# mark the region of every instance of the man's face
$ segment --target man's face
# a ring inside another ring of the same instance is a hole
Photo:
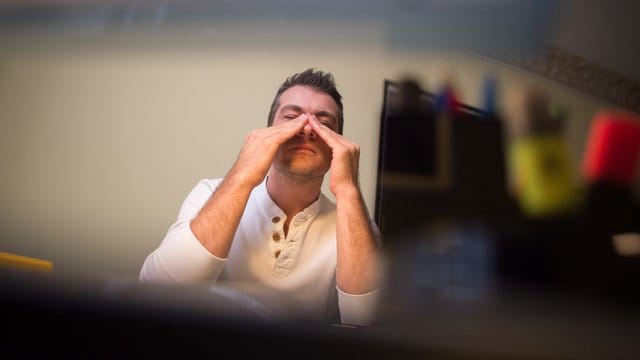
[[[284,174],[299,180],[312,179],[321,177],[330,169],[332,151],[311,129],[310,125],[307,124],[300,133],[290,139],[280,147],[273,163],[275,169]],[[297,85],[282,93],[279,100],[279,106],[274,116],[273,127],[301,116],[314,116],[319,122],[336,132],[338,128],[338,119],[339,109],[332,97],[325,93],[310,87]]]

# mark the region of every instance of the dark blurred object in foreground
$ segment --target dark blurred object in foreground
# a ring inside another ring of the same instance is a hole
[[[401,358],[484,359],[633,358],[639,351],[636,336],[640,331],[638,307],[626,306],[555,292],[508,291],[494,292],[482,297],[468,297],[461,293],[436,291],[428,293],[415,293],[411,305],[401,307],[386,303],[380,309],[377,322],[369,327],[349,327],[331,324],[264,317],[269,306],[256,311],[255,302],[261,302],[259,295],[250,302],[251,293],[220,283],[221,291],[212,292],[200,287],[142,285],[134,279],[97,278],[2,271],[0,275],[0,304],[4,333],[0,342],[5,358],[51,357],[76,358],[191,358],[199,356],[212,357],[303,357],[307,359],[380,359]]]

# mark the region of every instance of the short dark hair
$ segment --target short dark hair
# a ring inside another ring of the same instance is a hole
[[[338,133],[342,135],[343,125],[343,110],[342,97],[338,90],[333,75],[330,73],[310,68],[302,72],[297,73],[287,78],[280,86],[277,91],[271,106],[268,117],[268,126],[272,125],[274,120],[276,111],[280,105],[279,100],[282,93],[294,86],[299,85],[308,86],[325,93],[332,97],[339,109],[338,119]]]

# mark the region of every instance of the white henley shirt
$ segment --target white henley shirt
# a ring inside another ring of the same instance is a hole
[[[322,193],[315,202],[291,219],[286,239],[282,228],[287,216],[273,201],[267,191],[265,181],[253,189],[233,240],[228,258],[219,258],[208,252],[192,233],[190,223],[207,201],[222,179],[202,179],[192,190],[183,202],[176,221],[169,229],[160,246],[147,256],[140,272],[140,280],[146,282],[174,282],[190,284],[206,282],[235,282],[253,284],[276,293],[290,304],[296,304],[303,313],[313,319],[329,319],[338,310],[342,324],[367,325],[373,321],[380,290],[358,295],[344,293],[336,284],[336,206]],[[375,227],[376,238],[380,241],[380,232]]]

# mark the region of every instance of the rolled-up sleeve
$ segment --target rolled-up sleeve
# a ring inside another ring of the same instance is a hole
[[[346,324],[362,326],[371,325],[374,321],[376,317],[379,305],[381,290],[384,284],[385,272],[384,258],[380,256],[378,267],[372,271],[376,271],[377,287],[376,289],[367,293],[354,295],[355,294],[349,294],[343,291],[336,285],[338,296],[338,304],[342,323]],[[373,231],[374,239],[379,247],[382,245],[383,237],[376,223],[371,218],[370,224]]]
[[[380,295],[380,290],[376,290],[363,294],[354,295],[346,293],[336,286],[338,294],[338,300],[341,322],[344,324],[363,326],[371,325],[375,319]]]
[[[191,191],[181,206],[176,222],[170,227],[159,247],[147,256],[140,271],[139,279],[143,282],[163,282],[196,283],[216,280],[224,268],[226,260],[217,257],[207,251],[193,233],[190,227],[190,222],[209,198],[218,182],[207,181],[203,179]]]

